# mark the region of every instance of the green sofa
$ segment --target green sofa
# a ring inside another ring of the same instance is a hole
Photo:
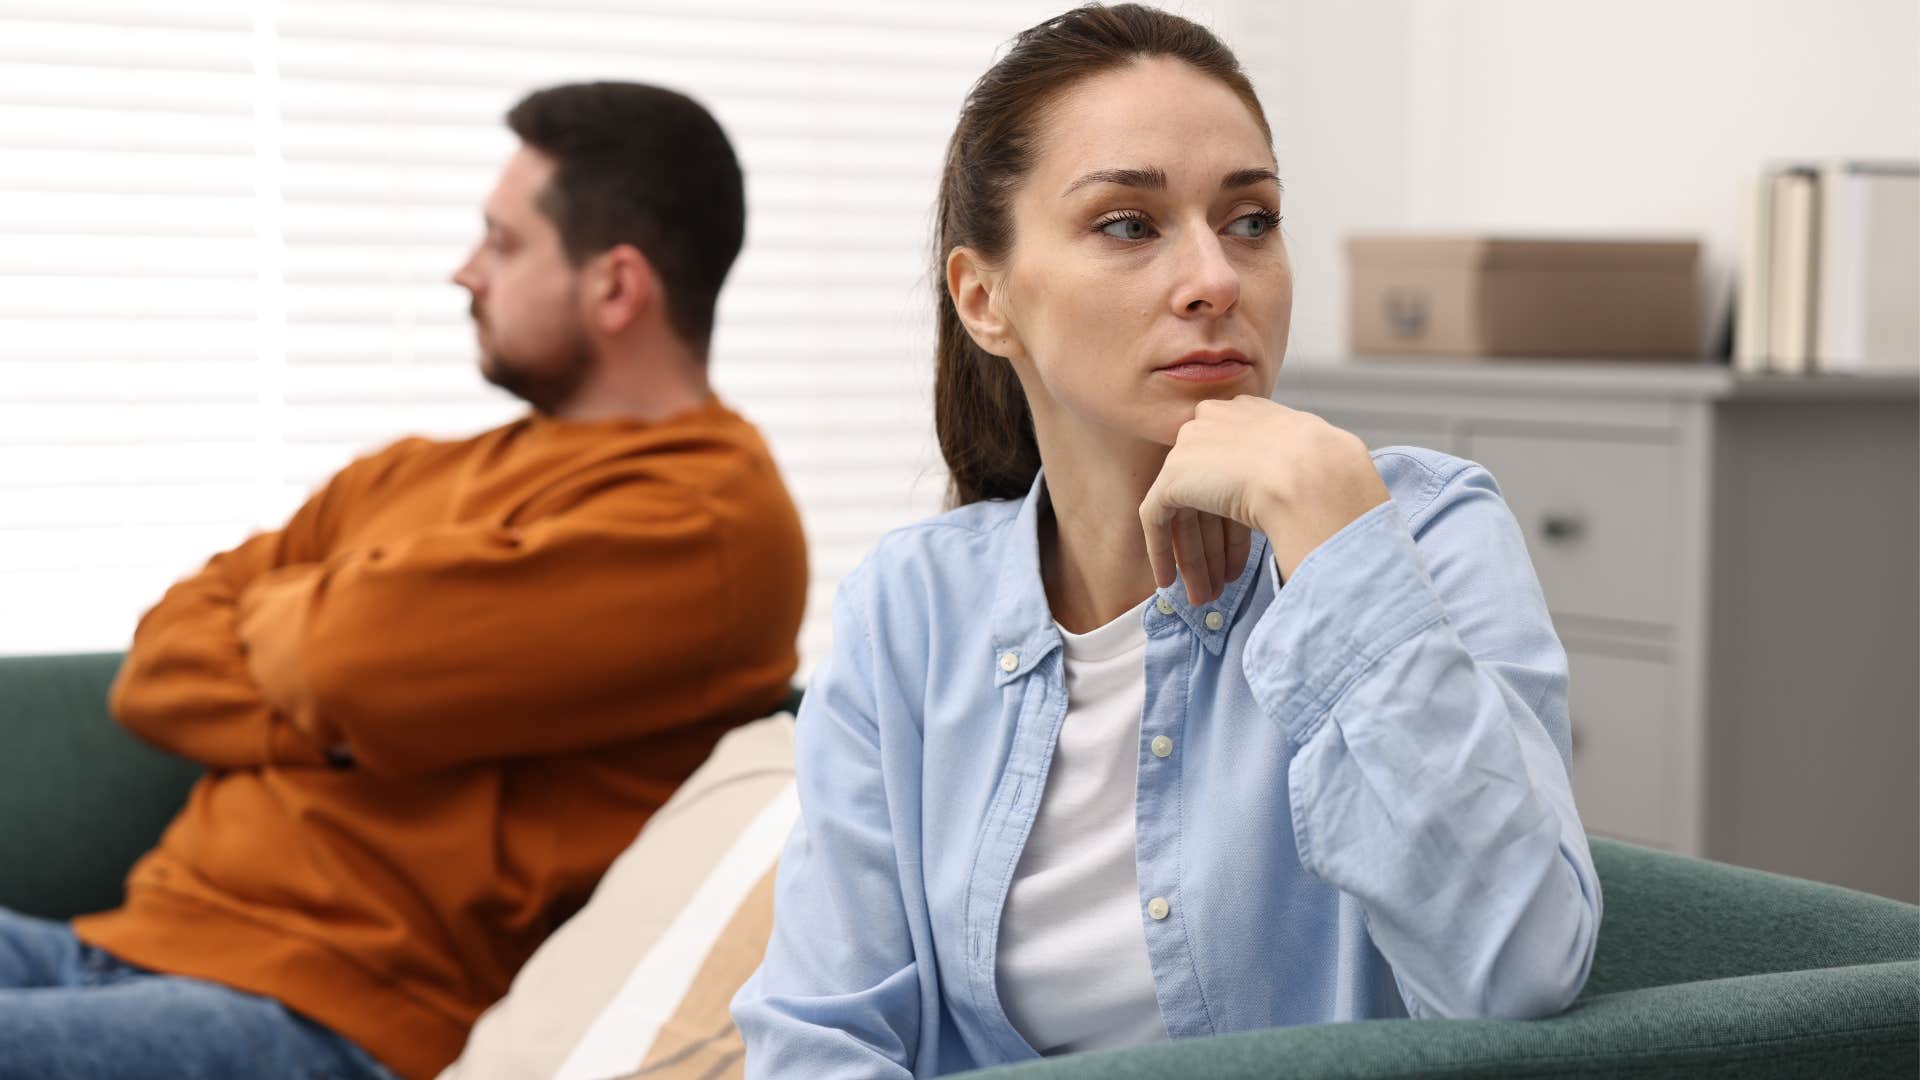
[[[1605,915],[1592,975],[1578,1003],[1563,1015],[1543,1021],[1378,1021],[1281,1029],[1064,1058],[977,1074],[1007,1080],[1336,1077],[1914,1077],[1920,1069],[1920,907],[1830,886],[1662,853],[1596,838],[1592,848],[1605,892]],[[101,655],[0,658],[0,906],[55,918],[116,904],[123,872],[158,837],[198,770],[143,746],[111,723],[104,702],[119,656]]]

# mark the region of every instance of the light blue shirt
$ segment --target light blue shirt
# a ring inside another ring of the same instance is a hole
[[[1392,496],[1313,551],[1282,586],[1264,536],[1256,534],[1246,570],[1213,603],[1194,609],[1178,582],[1142,608],[1148,640],[1135,807],[1139,898],[1156,996],[1174,1039],[1277,1026],[1388,1017],[1541,1017],[1566,1008],[1586,982],[1601,917],[1601,893],[1571,792],[1566,664],[1516,522],[1483,468],[1433,451],[1396,447],[1373,455]],[[890,534],[842,585],[835,606],[835,650],[812,679],[796,726],[800,819],[778,866],[775,927],[763,964],[732,1002],[752,1077],[927,1076],[1035,1058],[997,997],[995,960],[1002,908],[1045,785],[1053,747],[1067,709],[1060,640],[1041,582],[1037,535],[1044,481],[1023,500],[978,503]]]

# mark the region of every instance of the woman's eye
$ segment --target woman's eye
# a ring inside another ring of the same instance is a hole
[[[1126,240],[1139,240],[1147,238],[1151,233],[1151,229],[1144,219],[1137,217],[1124,217],[1105,222],[1099,226],[1099,231],[1107,235]]]
[[[1281,219],[1279,213],[1267,211],[1246,214],[1229,224],[1228,232],[1233,235],[1250,239],[1260,238],[1279,225]]]

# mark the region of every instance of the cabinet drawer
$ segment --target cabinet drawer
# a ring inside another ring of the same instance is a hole
[[[1492,472],[1521,527],[1551,611],[1559,613],[1664,625],[1675,617],[1677,538],[1673,522],[1677,452],[1671,444],[1622,438],[1524,434],[1476,428],[1467,436],[1465,454]]]
[[[1672,671],[1666,662],[1615,655],[1570,647],[1570,710],[1573,741],[1573,791],[1583,824],[1591,832],[1675,851],[1676,775],[1674,771],[1676,730],[1672,705]]]

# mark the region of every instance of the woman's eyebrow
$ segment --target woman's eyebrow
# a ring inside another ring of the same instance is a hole
[[[1168,187],[1167,173],[1156,167],[1141,168],[1125,168],[1097,170],[1083,175],[1068,186],[1062,193],[1063,197],[1083,187],[1099,183],[1109,183],[1128,187],[1164,190]]]
[[[1256,167],[1229,172],[1223,179],[1221,185],[1222,190],[1227,190],[1258,185],[1270,182],[1284,189],[1284,185],[1274,170],[1262,167]]]
[[[1083,187],[1103,183],[1143,189],[1167,190],[1168,179],[1164,170],[1154,167],[1105,169],[1089,172],[1071,183],[1062,193],[1064,197]],[[1220,187],[1223,191],[1269,183],[1284,187],[1276,172],[1263,166],[1232,171],[1223,177]]]

